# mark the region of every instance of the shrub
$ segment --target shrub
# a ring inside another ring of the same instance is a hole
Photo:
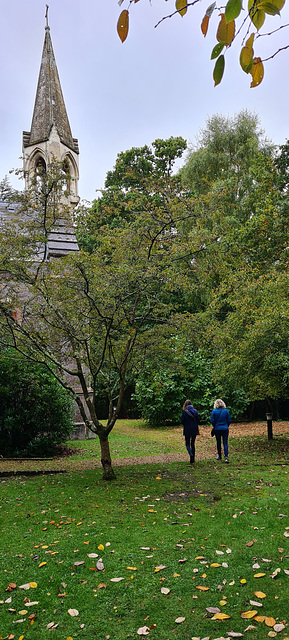
[[[65,391],[50,372],[44,366],[33,363],[14,352],[5,350],[0,356],[0,404],[1,408],[0,421],[0,452],[2,456],[46,456],[54,452],[56,446],[64,442],[69,435],[73,427],[72,414],[72,402]]]

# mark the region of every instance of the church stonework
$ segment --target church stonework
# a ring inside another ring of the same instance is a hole
[[[23,131],[23,158],[25,181],[27,187],[32,176],[39,167],[44,171],[53,158],[62,164],[64,171],[69,175],[70,185],[69,204],[74,207],[78,202],[79,156],[78,140],[72,136],[63,96],[50,34],[50,27],[46,25],[45,36],[33,114],[30,132]]]

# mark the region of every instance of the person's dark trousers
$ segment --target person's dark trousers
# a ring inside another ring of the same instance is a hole
[[[185,436],[185,442],[187,450],[190,456],[191,462],[194,462],[195,458],[195,443],[196,435],[192,435],[194,436]]]
[[[215,431],[215,435],[217,443],[217,448],[218,454],[220,458],[222,457],[221,446],[221,442],[223,439],[224,456],[228,458],[228,439],[229,431],[228,429],[226,430],[219,430]]]

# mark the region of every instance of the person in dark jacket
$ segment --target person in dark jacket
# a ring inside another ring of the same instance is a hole
[[[228,463],[228,444],[229,426],[231,422],[230,414],[226,407],[226,405],[222,399],[217,399],[214,404],[213,410],[211,414],[211,423],[214,430],[214,434],[216,438],[217,446],[217,455],[216,459],[220,461],[222,457],[221,446],[221,442],[223,439],[223,446],[224,450],[225,462]]]
[[[186,400],[183,406],[182,414],[181,418],[181,422],[183,426],[183,434],[185,438],[185,445],[190,457],[190,464],[194,463],[195,459],[195,439],[199,432],[198,426],[200,421],[200,418],[197,410],[193,406],[191,400]]]

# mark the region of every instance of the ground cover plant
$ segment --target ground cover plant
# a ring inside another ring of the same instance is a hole
[[[117,481],[106,484],[100,478],[100,471],[90,470],[38,477],[2,477],[0,486],[1,506],[1,547],[0,636],[28,640],[61,639],[118,639],[146,637],[158,640],[201,638],[243,637],[256,640],[277,636],[283,640],[289,636],[288,590],[289,582],[288,438],[277,437],[268,456],[265,442],[257,438],[255,451],[252,440],[241,438],[232,443],[231,465],[226,465],[213,460],[203,460],[193,465],[183,462],[149,464],[117,468]]]

